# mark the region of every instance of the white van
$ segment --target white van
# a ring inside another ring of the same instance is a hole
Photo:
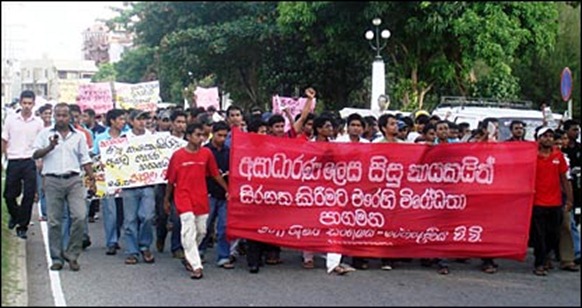
[[[345,107],[339,111],[341,119],[342,118],[347,118],[350,114],[355,113],[359,114],[363,117],[368,116],[373,116],[377,119],[383,114],[391,114],[395,115],[400,114],[403,116],[410,116],[411,114],[410,112],[395,110],[385,110],[385,111],[365,109],[357,108]]]
[[[544,114],[539,110],[532,109],[532,103],[528,101],[517,101],[507,102],[491,99],[456,97],[445,96],[441,98],[440,104],[433,110],[432,114],[437,115],[441,118],[458,124],[464,122],[468,123],[471,129],[477,128],[480,121],[489,117],[497,118],[499,121],[499,140],[505,140],[511,137],[509,126],[513,120],[520,120],[526,124],[526,129],[525,140],[535,140],[534,136],[535,128],[542,125],[544,120]],[[555,128],[559,125],[562,115],[555,113],[551,113],[551,116],[545,116],[549,122],[549,126]]]

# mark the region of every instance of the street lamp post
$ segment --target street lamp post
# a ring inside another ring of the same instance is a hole
[[[375,18],[371,21],[375,28],[375,31],[369,30],[365,33],[365,37],[369,42],[372,49],[376,51],[376,56],[373,63],[372,72],[372,88],[370,109],[373,111],[379,111],[387,109],[388,107],[385,102],[385,67],[383,59],[380,54],[380,51],[386,47],[387,41],[391,34],[388,29],[384,29],[380,32],[379,26],[382,22],[380,18]],[[383,42],[379,41],[382,37]]]
[[[190,95],[189,91],[193,81],[193,72],[189,71],[188,72],[188,83],[184,89],[184,104],[185,108],[188,107],[188,100],[190,99],[190,105],[189,107],[195,107],[194,104],[194,103],[190,97]]]

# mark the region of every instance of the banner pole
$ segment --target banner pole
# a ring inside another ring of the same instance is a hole
[[[114,81],[110,81],[110,84],[112,96],[113,108],[116,109],[116,94],[115,90]]]

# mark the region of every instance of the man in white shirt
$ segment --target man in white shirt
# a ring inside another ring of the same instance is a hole
[[[45,192],[47,203],[49,234],[49,242],[50,256],[52,260],[51,270],[61,270],[63,266],[63,260],[68,261],[71,271],[78,271],[80,267],[77,260],[82,250],[84,223],[87,216],[87,208],[85,202],[86,191],[80,174],[83,167],[90,181],[90,190],[95,191],[95,179],[93,173],[92,164],[85,135],[70,124],[71,114],[69,107],[66,103],[60,103],[55,106],[54,112],[56,122],[54,127],[48,127],[42,130],[35,139],[33,159],[43,159],[43,167],[42,174],[45,178]],[[63,251],[63,238],[62,234],[63,212],[65,208],[65,200],[68,205],[71,220],[70,237],[65,251]]]
[[[347,121],[347,134],[339,136],[333,141],[338,142],[354,142],[369,143],[370,141],[362,137],[363,132],[365,126],[363,117],[357,113],[353,113],[348,116]]]
[[[17,226],[17,235],[23,239],[27,239],[27,232],[37,191],[36,166],[35,162],[32,158],[34,150],[33,145],[35,139],[38,134],[44,127],[43,121],[39,118],[34,116],[32,111],[35,104],[35,93],[29,90],[26,90],[21,93],[20,100],[21,111],[7,116],[2,131],[2,140],[1,147],[3,156],[5,155],[8,161],[5,183],[4,196],[10,216],[8,227],[12,229]],[[21,193],[23,197],[20,205],[18,205],[17,198]]]

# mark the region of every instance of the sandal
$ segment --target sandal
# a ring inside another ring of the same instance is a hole
[[[336,266],[331,273],[332,273],[342,276],[340,275],[345,275],[349,271],[343,267],[340,265],[341,266]]]
[[[199,268],[191,272],[190,277],[192,279],[199,279],[203,278],[203,273],[201,268]]]
[[[553,263],[549,260],[547,261],[546,262],[543,267],[545,271],[551,270],[554,269]]]
[[[268,258],[270,259],[266,259],[265,263],[269,265],[274,265],[281,264],[282,262],[282,260],[278,258]]]
[[[221,267],[225,269],[233,269],[235,268],[235,264],[230,261],[227,262],[219,266],[220,267]]]
[[[303,261],[303,268],[308,269],[314,269],[315,265],[314,267],[314,261],[312,260],[306,260],[308,261]]]
[[[145,251],[141,251],[141,253],[145,263],[154,263],[155,261],[155,259],[152,253],[148,250],[143,250]]]
[[[193,272],[194,271],[192,267],[188,261],[184,259],[182,259],[182,263],[187,271],[189,272]]]
[[[573,272],[577,272],[581,269],[574,264],[567,264],[569,265],[561,266],[560,268],[561,270]]]
[[[547,276],[548,272],[544,269],[544,266],[537,266],[533,271],[533,273],[537,276]]]
[[[482,271],[489,274],[493,274],[497,272],[497,268],[492,264],[487,264],[482,266]]]
[[[136,256],[132,255],[130,256],[128,256],[125,260],[125,264],[128,265],[134,265],[138,263],[138,260]]]
[[[440,267],[438,271],[437,272],[438,274],[443,275],[448,275],[449,273],[449,268],[447,267]]]

